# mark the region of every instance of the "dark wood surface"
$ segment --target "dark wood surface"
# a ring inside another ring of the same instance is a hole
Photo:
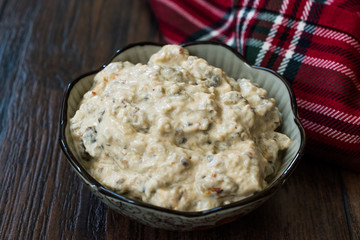
[[[232,223],[205,231],[185,232],[168,231],[156,229],[139,224],[110,210],[89,191],[71,169],[59,146],[58,122],[60,105],[64,89],[71,80],[81,74],[97,68],[110,59],[116,50],[129,43],[141,41],[150,41],[163,42],[148,3],[144,0],[87,0],[81,1],[41,0],[0,0],[0,187],[0,239],[207,239],[360,239],[360,174],[341,169],[306,155],[295,172],[281,190],[265,204],[250,214]]]

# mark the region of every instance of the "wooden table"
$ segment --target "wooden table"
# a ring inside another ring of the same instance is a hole
[[[146,1],[138,0],[88,0],[84,1],[38,0],[27,1],[17,0],[0,0],[0,142],[0,239],[207,239],[360,239],[360,174],[341,169],[306,155],[293,175],[285,185],[272,199],[250,214],[232,223],[216,228],[204,231],[188,232],[173,232],[151,228],[137,223],[110,210],[89,191],[71,169],[60,148],[58,125],[60,104],[65,87],[75,77],[90,70],[96,69],[109,60],[116,50],[129,43],[141,41],[153,41],[162,42],[156,22]]]

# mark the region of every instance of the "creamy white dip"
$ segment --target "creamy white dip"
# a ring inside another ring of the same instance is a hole
[[[278,162],[279,151],[289,147],[290,139],[285,135],[275,131],[281,123],[281,117],[273,99],[267,97],[267,91],[258,87],[246,79],[235,80],[226,75],[221,69],[211,66],[203,59],[189,55],[188,50],[176,45],[167,45],[151,57],[147,65],[124,62],[111,63],[95,76],[93,87],[84,96],[79,109],[70,121],[70,127],[73,139],[84,166],[90,174],[106,187],[127,197],[167,208],[184,211],[201,211],[237,201],[263,189],[266,185],[266,177],[274,173]]]

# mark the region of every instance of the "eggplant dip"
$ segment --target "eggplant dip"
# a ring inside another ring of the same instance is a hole
[[[234,80],[220,69],[208,64],[206,60],[190,55],[186,49],[176,45],[166,45],[151,57],[147,64],[135,64],[128,62],[112,62],[95,76],[93,86],[83,97],[79,109],[70,121],[70,130],[78,153],[84,166],[91,175],[107,188],[121,195],[162,207],[183,211],[202,211],[240,200],[262,190],[267,185],[266,178],[274,173],[279,162],[279,153],[289,147],[291,140],[285,135],[276,131],[281,123],[281,116],[273,98],[267,98],[267,91],[245,79]]]

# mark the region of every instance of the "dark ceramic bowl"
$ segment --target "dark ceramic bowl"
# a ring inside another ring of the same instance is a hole
[[[268,91],[268,95],[276,99],[276,103],[283,117],[281,132],[289,136],[292,140],[291,145],[284,154],[278,171],[268,182],[268,186],[263,190],[243,200],[219,207],[199,212],[184,212],[167,209],[142,202],[132,200],[124,196],[115,193],[105,188],[87,172],[81,164],[80,158],[75,151],[72,138],[69,129],[69,119],[73,117],[85,92],[89,90],[92,85],[94,75],[102,69],[84,75],[76,79],[67,86],[62,103],[60,125],[60,144],[69,162],[76,172],[93,193],[101,199],[106,205],[122,214],[152,227],[174,230],[186,230],[208,228],[232,221],[248,213],[258,207],[271,197],[284,183],[293,171],[303,153],[305,144],[305,132],[298,119],[297,107],[293,91],[286,80],[272,70],[250,65],[238,52],[223,44],[212,42],[196,42],[183,45],[191,54],[205,59],[211,64],[222,69],[230,76],[236,79],[241,78],[250,79]],[[118,51],[112,61],[129,61],[135,63],[146,63],[151,55],[160,49],[161,45],[150,43],[140,43],[130,45]]]

